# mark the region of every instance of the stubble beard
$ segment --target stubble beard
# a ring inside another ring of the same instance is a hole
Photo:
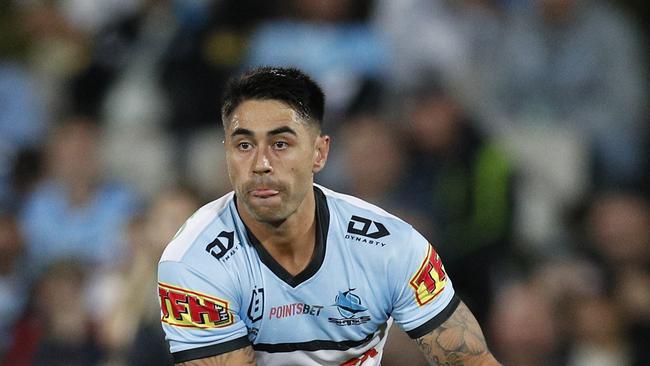
[[[261,207],[257,205],[253,205],[249,200],[242,200],[248,213],[255,221],[262,223],[267,224],[271,226],[278,227],[284,223],[291,213],[286,213],[282,212],[287,208],[283,204],[276,207],[271,207],[267,206]]]
[[[254,220],[277,228],[280,226],[297,211],[303,203],[310,191],[308,188],[305,192],[290,194],[286,187],[281,187],[279,195],[281,195],[280,205],[274,206],[269,206],[253,204],[249,193],[247,192],[242,201],[248,213]]]

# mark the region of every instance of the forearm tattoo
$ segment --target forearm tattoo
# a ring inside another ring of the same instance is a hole
[[[217,356],[204,359],[196,360],[178,364],[178,366],[227,366],[232,365],[255,366],[256,364],[255,352],[251,346]]]
[[[417,344],[432,365],[448,366],[477,365],[493,359],[489,352],[484,338],[480,328],[475,318],[465,304],[461,303],[452,316],[439,327],[430,333],[416,340]]]

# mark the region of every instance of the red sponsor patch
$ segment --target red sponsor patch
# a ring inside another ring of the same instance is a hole
[[[233,323],[234,319],[229,309],[229,302],[221,299],[197,292],[169,285],[162,283],[158,283],[158,289],[162,315],[161,321],[174,326],[200,328],[219,328],[227,326]]]
[[[441,259],[431,245],[429,244],[427,254],[419,269],[411,279],[410,281],[410,285],[415,291],[415,296],[419,305],[422,306],[433,300],[444,288],[447,281],[447,277]]]

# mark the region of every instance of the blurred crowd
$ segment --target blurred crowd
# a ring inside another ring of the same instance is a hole
[[[334,138],[329,166],[315,178],[320,184],[373,202],[409,221],[435,244],[457,291],[475,313],[497,358],[507,365],[537,366],[558,365],[650,365],[650,145],[648,31],[642,1],[554,0],[9,0],[0,2],[0,365],[163,365],[171,363],[159,323],[159,307],[155,288],[157,259],[177,228],[200,206],[230,190],[224,163],[219,106],[223,85],[230,76],[257,65],[297,66],[315,77],[327,94],[325,132]],[[425,364],[400,332],[391,333],[383,365]]]

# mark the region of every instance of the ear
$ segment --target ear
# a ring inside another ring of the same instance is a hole
[[[323,169],[326,163],[328,156],[330,144],[330,137],[327,135],[321,135],[316,138],[315,144],[315,148],[313,162],[312,172],[316,173]]]

